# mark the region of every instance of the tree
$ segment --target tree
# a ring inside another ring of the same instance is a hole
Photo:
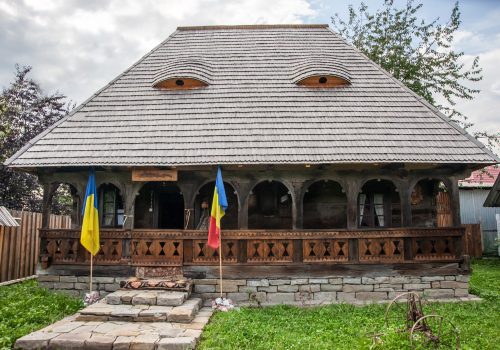
[[[435,106],[442,112],[465,129],[470,128],[473,124],[455,108],[457,100],[464,99],[471,100],[481,90],[471,87],[474,83],[482,79],[479,57],[475,57],[468,68],[460,61],[465,52],[457,52],[452,47],[454,36],[461,23],[458,2],[454,7],[447,23],[441,24],[438,18],[428,23],[418,17],[418,12],[424,4],[412,0],[408,0],[403,8],[396,7],[393,0],[385,0],[381,9],[372,14],[364,2],[356,10],[351,4],[348,9],[348,20],[343,20],[338,13],[332,17],[333,26],[346,40],[358,48],[367,56],[405,84],[409,88]],[[475,137],[485,139],[491,148],[500,146],[500,133],[490,133],[486,131],[474,132]]]
[[[48,95],[44,94],[38,83],[28,77],[31,67],[21,67],[16,64],[15,80],[11,85],[3,90],[0,98],[0,204],[12,209],[22,209],[34,211],[41,211],[41,204],[42,190],[36,176],[8,168],[3,165],[4,161],[15,153],[30,140],[68,113],[69,105],[65,101],[65,96],[59,93]]]

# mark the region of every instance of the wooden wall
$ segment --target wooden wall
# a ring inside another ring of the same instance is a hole
[[[38,260],[39,246],[39,235],[38,230],[42,225],[42,214],[24,211],[9,210],[15,218],[20,218],[20,227],[8,227],[0,226],[0,282],[2,282],[27,277],[35,274]],[[49,228],[71,228],[71,216],[50,215],[49,224]]]

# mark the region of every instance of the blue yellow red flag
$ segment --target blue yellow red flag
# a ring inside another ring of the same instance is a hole
[[[222,176],[221,168],[219,166],[217,173],[214,192],[214,195],[212,203],[211,214],[209,222],[208,242],[207,245],[215,249],[219,247],[220,234],[221,226],[220,222],[222,217],[225,215],[225,211],[228,206],[227,199],[224,187]]]
[[[99,231],[98,204],[95,180],[95,174],[93,170],[91,170],[88,181],[85,195],[84,206],[82,209],[83,218],[80,242],[94,257],[97,254],[100,248]]]

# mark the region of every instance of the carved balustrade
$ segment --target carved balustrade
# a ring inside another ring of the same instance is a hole
[[[259,265],[276,264],[280,265],[295,264],[395,264],[408,263],[460,261],[462,254],[462,242],[465,228],[457,228],[410,228],[358,230],[354,231],[342,230],[306,230],[293,231],[253,230],[223,231],[222,252],[224,264],[238,264]],[[94,259],[95,265],[169,266],[196,265],[215,265],[219,263],[219,251],[207,246],[207,234],[201,231],[187,230],[113,230],[101,230],[101,249]],[[79,243],[80,232],[76,230],[50,229],[41,229],[40,233],[41,241],[41,255],[47,257],[52,264],[87,264],[90,256]]]

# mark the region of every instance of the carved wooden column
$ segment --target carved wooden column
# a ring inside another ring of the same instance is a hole
[[[184,219],[184,227],[187,229],[194,229],[195,227],[194,208],[195,198],[197,194],[196,190],[198,186],[194,183],[180,180],[177,183],[182,193],[184,201],[185,216]],[[186,210],[190,210],[190,214],[186,215]]]
[[[292,226],[293,229],[303,229],[303,200],[304,182],[303,180],[292,180],[291,183],[293,187],[294,191],[294,206],[292,209],[292,219],[293,217]]]
[[[123,199],[124,209],[125,221],[123,225],[123,229],[134,229],[135,202],[136,198],[143,183],[136,183],[130,182],[124,184],[123,186],[122,201]]]
[[[412,227],[412,216],[411,199],[411,195],[412,189],[409,187],[413,184],[407,183],[401,185],[399,189],[401,205],[402,221],[402,227]]]
[[[359,180],[351,178],[347,178],[345,182],[345,189],[347,200],[347,228],[350,230],[354,230],[358,228],[358,197],[360,189]]]
[[[49,226],[49,222],[51,211],[51,207],[53,196],[55,191],[59,185],[60,184],[48,182],[45,182],[41,185],[43,185],[43,189],[42,210],[42,228],[48,228]]]
[[[239,179],[234,181],[235,189],[238,193],[238,198],[240,199],[240,203],[238,215],[238,228],[244,230],[248,229],[248,201],[251,189],[251,183],[247,180]]]
[[[460,207],[459,190],[458,185],[458,181],[461,177],[453,176],[449,178],[449,182],[447,186],[450,190],[451,207],[452,213],[452,221],[454,227],[461,227]]]

